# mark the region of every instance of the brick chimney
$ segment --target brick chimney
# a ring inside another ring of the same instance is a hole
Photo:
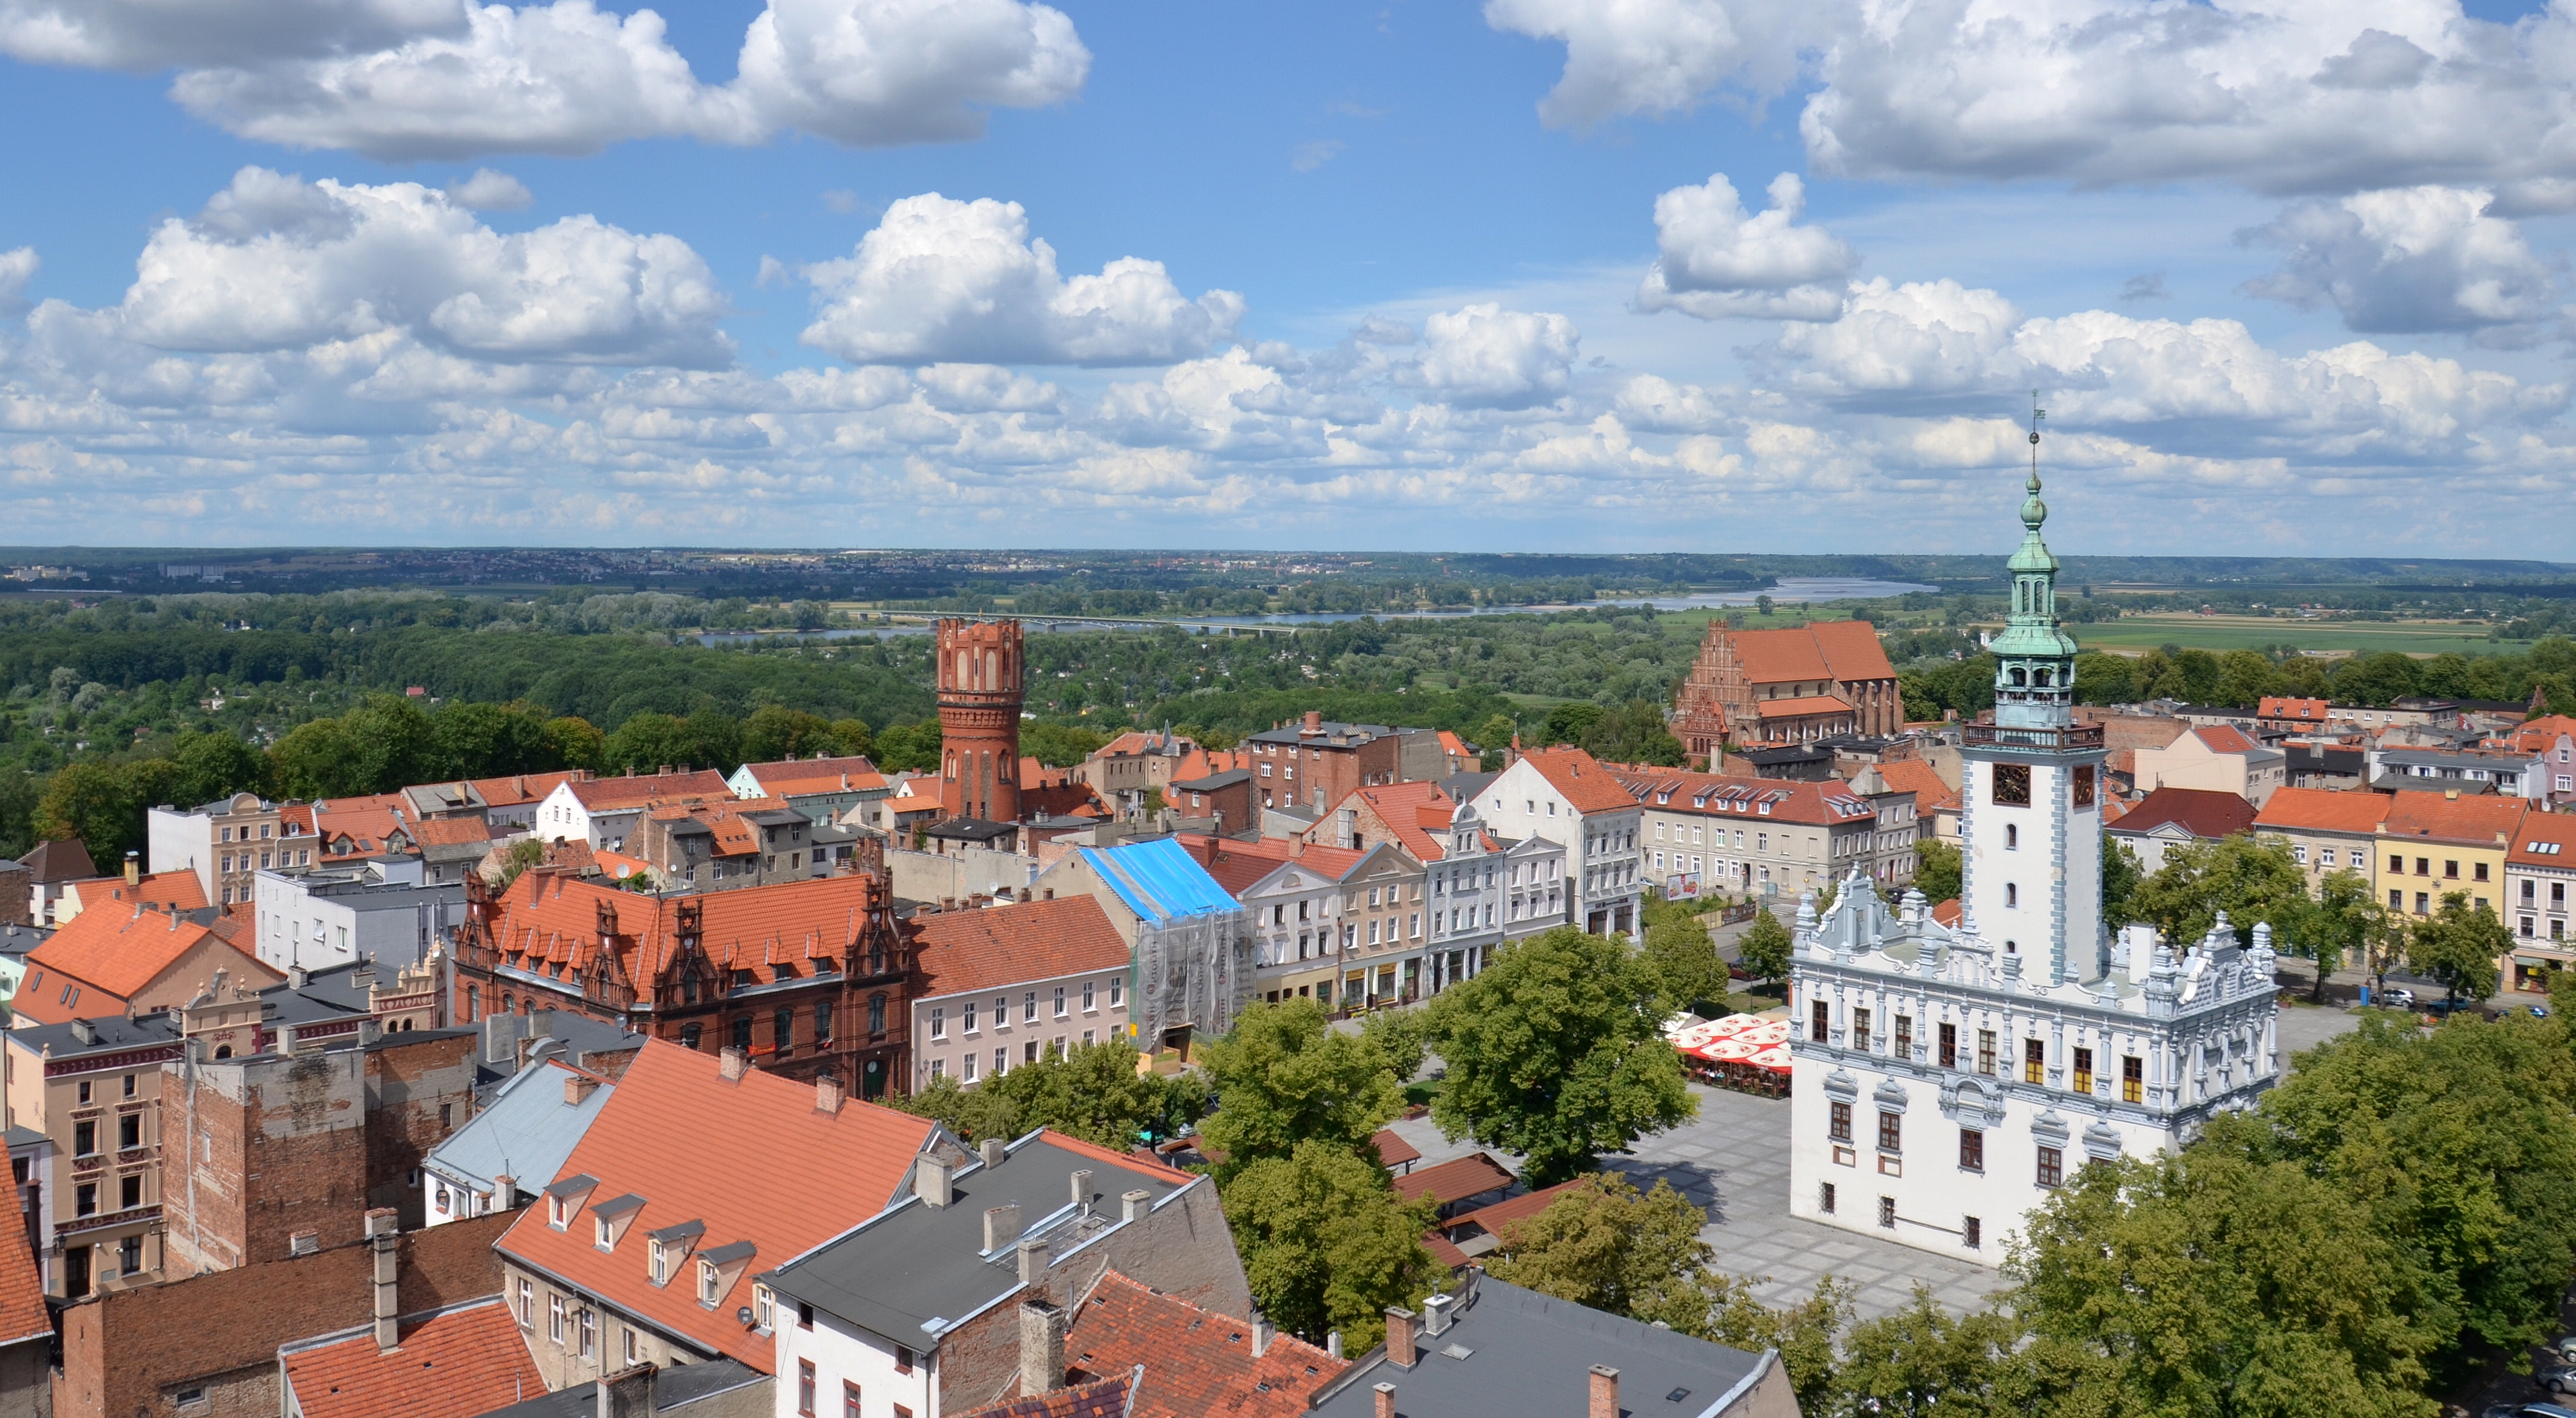
[[[1586,1418],[1619,1418],[1618,1383],[1619,1373],[1617,1369],[1595,1364],[1588,1370],[1589,1400]]]
[[[1020,1368],[1022,1397],[1037,1397],[1061,1386],[1064,1378],[1066,1324],[1063,1309],[1042,1299],[1028,1299],[1020,1307]]]
[[[816,1110],[827,1115],[836,1115],[845,1101],[845,1089],[837,1073],[827,1072],[816,1076]]]
[[[720,1071],[723,1078],[729,1081],[739,1081],[747,1071],[748,1059],[746,1051],[730,1046],[720,1050]]]
[[[365,1213],[365,1233],[372,1251],[373,1273],[373,1313],[375,1338],[381,1353],[399,1345],[398,1298],[397,1211],[391,1208],[375,1208]]]
[[[132,887],[139,885],[141,874],[140,852],[128,850],[124,855],[123,868],[123,878],[126,885]]]
[[[1417,1362],[1416,1331],[1418,1317],[1414,1311],[1398,1306],[1390,1306],[1385,1311],[1386,1337],[1385,1350],[1388,1361],[1409,1370]]]
[[[599,1084],[595,1078],[577,1074],[567,1076],[564,1082],[564,1101],[569,1106],[580,1106]]]
[[[596,1387],[596,1418],[654,1418],[659,1411],[656,1392],[657,1368],[650,1364],[639,1364],[604,1376]]]
[[[1395,1397],[1395,1385],[1390,1382],[1378,1382],[1373,1389],[1374,1397],[1373,1418],[1396,1418]]]

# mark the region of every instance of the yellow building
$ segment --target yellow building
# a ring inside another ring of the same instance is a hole
[[[2404,792],[2393,795],[2379,829],[2374,852],[2374,885],[2387,908],[2417,917],[2438,910],[2444,894],[2462,892],[2474,907],[2500,912],[2505,897],[2506,859],[2528,807],[2518,798],[2464,795],[2451,789],[2442,793]]]

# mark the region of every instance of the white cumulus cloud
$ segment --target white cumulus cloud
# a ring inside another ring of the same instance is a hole
[[[21,314],[29,308],[24,295],[25,288],[41,265],[38,255],[32,247],[20,247],[0,252],[0,314]]]
[[[1424,349],[1419,361],[1402,372],[1401,383],[1426,391],[1454,406],[1511,409],[1549,402],[1568,392],[1579,342],[1578,330],[1564,315],[1504,310],[1498,303],[1488,302],[1430,315],[1424,323]]]
[[[2247,284],[2247,291],[2311,308],[2329,302],[2340,311],[2348,328],[2361,332],[2461,331],[2534,320],[2552,313],[2557,285],[2555,271],[2531,251],[2517,223],[2488,214],[2492,194],[2483,190],[2428,186],[2362,193],[2336,200],[2311,200],[2290,206],[2275,222],[2248,236],[2286,248],[2282,269]]]
[[[524,209],[533,203],[533,194],[516,177],[487,168],[480,168],[464,180],[450,184],[447,189],[450,199],[460,206],[474,210],[508,211]]]
[[[1661,116],[1690,110],[1730,78],[1755,89],[1773,88],[1794,74],[1809,9],[1773,2],[1727,5],[1718,0],[1487,0],[1483,16],[1495,28],[1564,43],[1568,55],[1561,81],[1538,105],[1542,120],[1550,126],[1586,128],[1625,114]]]
[[[1191,300],[1179,291],[1160,262],[1130,257],[1112,261],[1097,275],[1060,276],[1052,246],[1031,236],[1023,207],[990,199],[960,201],[932,193],[897,200],[849,257],[806,268],[821,307],[802,341],[856,363],[1022,363],[1114,366],[1167,363],[1198,356],[1230,338],[1245,309],[1240,295],[1218,289]]]
[[[465,0],[197,0],[176,4],[161,0],[0,0],[0,53],[32,62],[146,71],[181,65],[259,64],[285,57],[309,57],[389,47],[423,34],[460,34],[465,27]]]
[[[587,153],[626,139],[673,135],[739,145],[798,130],[857,147],[968,139],[982,134],[991,107],[1039,107],[1078,94],[1091,58],[1062,11],[1022,0],[772,0],[747,28],[730,83],[703,84],[668,40],[664,19],[651,8],[620,15],[583,0],[513,6],[453,0],[372,0],[410,23],[354,27],[343,42],[279,46],[251,53],[174,39],[153,53],[182,66],[171,92],[189,111],[238,135],[303,148],[346,148],[388,159],[451,158],[498,152]],[[0,27],[8,52],[57,63],[106,63],[115,46],[39,43],[47,28],[31,19],[24,40]]]
[[[439,191],[410,183],[374,185],[315,182],[250,166],[192,220],[168,219],[150,236],[118,314],[126,338],[169,349],[239,351],[281,349],[398,330],[428,346],[487,360],[719,365],[730,361],[730,345],[716,325],[729,308],[700,257],[675,236],[634,234],[580,215],[517,236],[496,234]]]
[[[1637,292],[1637,306],[1646,312],[1674,309],[1705,319],[1739,316],[1830,321],[1843,309],[1843,283],[1858,262],[1846,244],[1819,227],[1794,225],[1805,201],[1804,185],[1794,173],[1781,173],[1768,187],[1770,207],[1751,215],[1724,174],[1714,175],[1704,185],[1677,187],[1658,196],[1655,205],[1659,255]]]

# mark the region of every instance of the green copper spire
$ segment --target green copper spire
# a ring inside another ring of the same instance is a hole
[[[2043,541],[2041,529],[2048,515],[2036,462],[2044,410],[2037,407],[2035,391],[2031,430],[2032,463],[2020,516],[2026,536],[2007,564],[2012,578],[2012,605],[2006,628],[1989,647],[1998,660],[1996,720],[1997,725],[2058,726],[2070,722],[2076,643],[2061,630],[2054,609],[2054,581],[2060,566]]]

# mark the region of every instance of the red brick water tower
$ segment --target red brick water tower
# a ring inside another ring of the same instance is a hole
[[[976,622],[947,618],[938,623],[937,704],[942,733],[942,772],[945,802],[951,815],[1005,823],[1019,821],[1019,726],[1024,694],[1024,634],[1019,621]]]

